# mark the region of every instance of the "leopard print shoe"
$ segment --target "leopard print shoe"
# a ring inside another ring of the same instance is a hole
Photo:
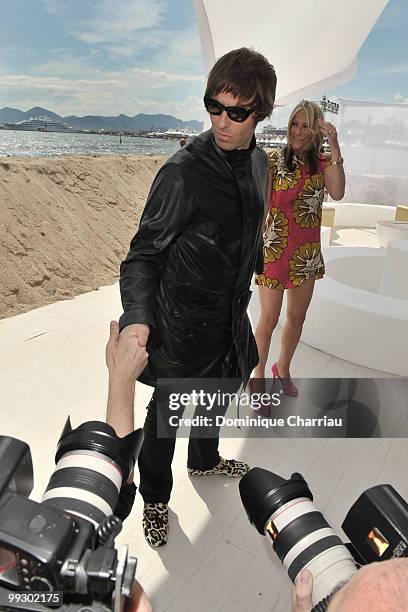
[[[149,545],[156,548],[166,544],[168,539],[168,525],[169,521],[167,504],[161,503],[145,503],[144,506],[142,524],[145,539]]]
[[[191,476],[204,476],[214,474],[225,475],[230,477],[239,478],[245,475],[249,471],[250,467],[248,464],[232,459],[224,459],[222,457],[220,463],[211,469],[202,471],[197,469],[188,468],[188,474]]]

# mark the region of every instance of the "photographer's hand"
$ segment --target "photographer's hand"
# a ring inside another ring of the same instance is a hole
[[[133,412],[135,384],[137,378],[146,366],[148,357],[145,347],[140,345],[141,340],[133,333],[129,332],[125,334],[126,329],[119,335],[119,324],[113,320],[110,325],[110,336],[106,348],[106,362],[109,372],[109,387],[107,409],[107,422],[114,427],[117,435],[122,437],[134,430],[134,417]]]
[[[125,608],[124,612],[152,612],[152,608],[148,599],[143,589],[139,583],[135,580],[133,588],[131,597],[126,601]]]
[[[127,330],[133,327],[139,327],[148,328],[148,326],[130,326],[126,328],[119,335],[119,325],[117,321],[111,321],[110,326],[110,336],[106,348],[106,362],[109,372],[110,381],[118,379],[122,382],[125,380],[129,380],[134,383],[147,364],[148,355],[145,349],[148,334],[145,329],[140,337],[136,329],[127,333]]]
[[[311,612],[313,605],[312,599],[313,583],[313,578],[311,572],[304,568],[299,574],[292,589],[292,612]]]

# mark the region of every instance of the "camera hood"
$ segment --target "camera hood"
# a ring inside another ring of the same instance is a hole
[[[262,468],[257,467],[250,470],[241,480],[239,484],[241,499],[249,519],[261,535],[265,535],[264,530],[269,517],[280,507],[293,499],[300,497],[306,497],[313,501],[313,496],[303,476],[299,473],[293,473],[290,479],[285,479],[278,475]]]
[[[81,450],[87,450],[100,453],[110,458],[118,465],[122,472],[123,480],[127,480],[137,458],[143,441],[143,431],[139,429],[122,438],[118,437],[111,426],[101,421],[89,421],[80,425],[80,426],[73,430],[71,425],[70,418],[68,417],[58,443],[55,459],[56,464],[65,453]]]

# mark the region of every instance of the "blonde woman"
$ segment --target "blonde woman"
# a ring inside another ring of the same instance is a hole
[[[270,197],[264,232],[264,272],[256,277],[259,293],[261,313],[255,335],[259,354],[259,363],[254,372],[254,378],[265,378],[265,369],[273,331],[277,325],[282,305],[284,290],[287,289],[287,305],[286,320],[281,339],[280,355],[277,362],[272,365],[272,376],[280,381],[284,394],[297,397],[298,391],[290,376],[290,365],[301,336],[303,325],[313,292],[315,280],[323,277],[325,269],[320,247],[320,232],[323,198],[325,188],[334,200],[339,200],[344,196],[345,180],[342,158],[336,129],[330,122],[326,122],[319,105],[303,99],[293,110],[288,123],[287,144],[283,149],[273,151],[270,155]],[[326,135],[331,153],[330,158],[321,154],[322,141]]]

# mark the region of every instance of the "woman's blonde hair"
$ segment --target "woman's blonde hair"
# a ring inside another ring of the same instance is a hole
[[[311,131],[312,136],[306,159],[310,166],[313,173],[317,168],[317,161],[322,147],[323,139],[323,134],[319,125],[318,120],[324,120],[324,115],[319,105],[309,100],[301,100],[293,109],[289,117],[287,135],[288,143],[285,148],[285,163],[290,170],[293,170],[293,150],[290,144],[289,139],[290,127],[295,116],[299,111],[303,110],[305,113],[308,126]]]

